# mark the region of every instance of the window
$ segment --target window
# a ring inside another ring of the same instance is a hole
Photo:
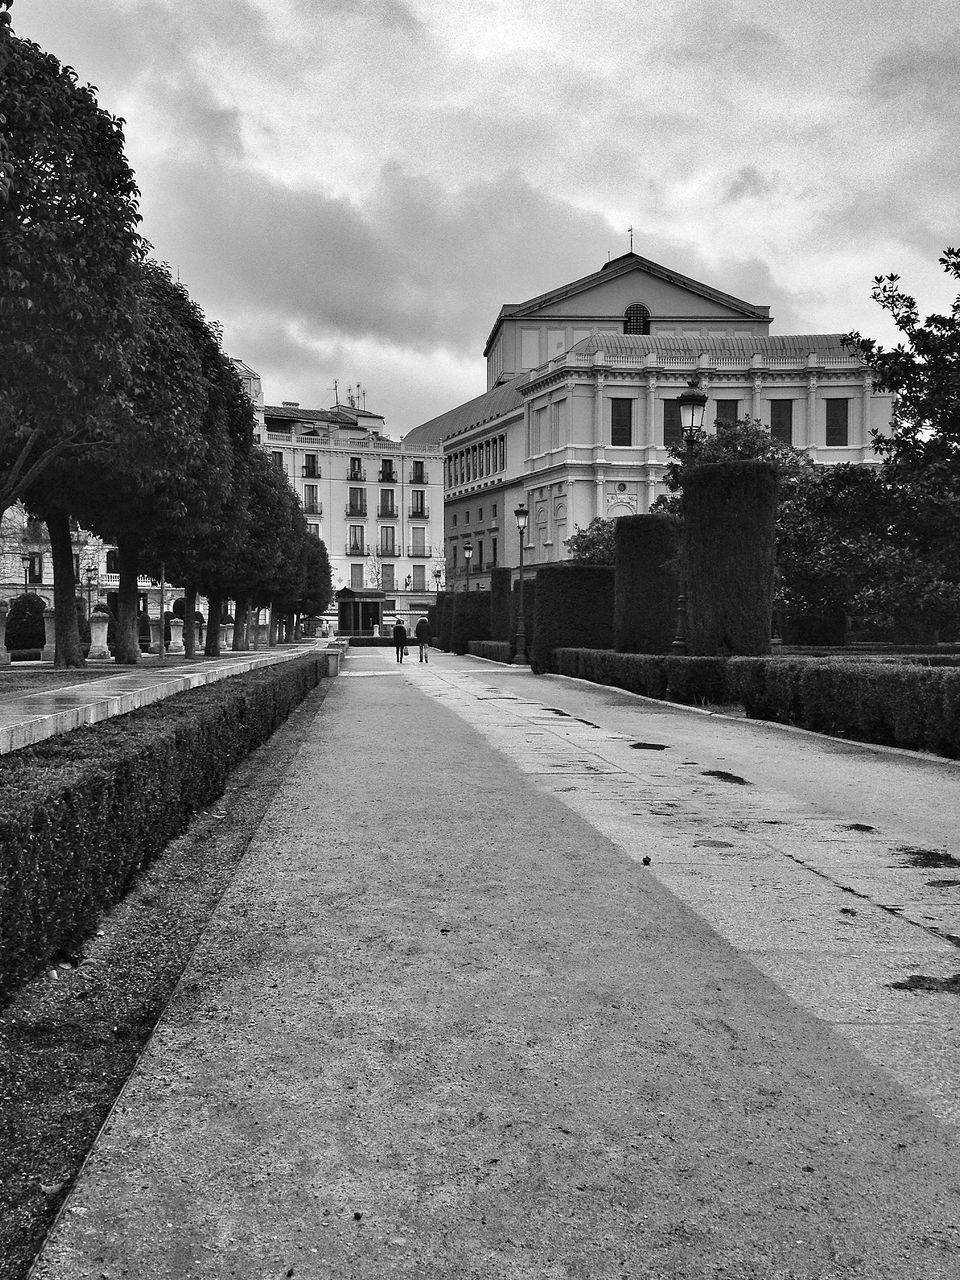
[[[464,513],[464,524],[470,524],[470,514],[468,509]]]
[[[793,400],[777,400],[770,401],[770,432],[772,437],[780,442],[788,445],[792,445],[792,420]]]
[[[380,546],[381,554],[388,555],[394,555],[396,550],[395,531],[394,526],[383,526],[381,529],[381,535]]]
[[[393,489],[382,489],[380,492],[380,499],[379,514],[383,517],[395,517],[396,513],[395,502],[395,495]]]
[[[498,561],[498,541],[495,536],[491,541],[491,564],[496,568]]]
[[[530,452],[534,455],[539,454],[542,448],[543,432],[547,411],[545,407],[534,410],[532,417],[532,435]]]
[[[484,443],[484,474],[490,474],[491,470],[491,443],[489,440]]]
[[[359,488],[349,488],[349,504],[348,515],[355,515],[366,516],[367,512],[366,505],[366,490]]]
[[[119,573],[119,552],[116,550],[108,550],[106,554],[106,572],[110,574]]]
[[[75,583],[79,585],[80,581],[80,558],[79,554],[73,554],[73,571]]]
[[[416,556],[423,556],[426,552],[426,541],[425,543],[426,530],[421,526],[417,526],[410,529],[412,542],[411,549],[411,555]]]
[[[455,511],[452,515],[452,527],[456,528],[458,521],[458,517]]]
[[[452,570],[456,573],[458,564],[458,547],[456,543],[453,543],[451,550],[451,560]]]
[[[318,495],[318,486],[314,484],[304,484],[303,510],[307,514],[320,514]]]
[[[412,586],[414,591],[422,591],[426,589],[426,566],[421,563],[413,565],[412,572]]]
[[[483,507],[478,508],[477,517],[478,522],[482,522],[483,518]]]
[[[319,539],[320,537],[321,529],[319,523],[312,522],[308,522],[307,526],[309,534]]]
[[[273,464],[280,470],[284,470],[284,456],[282,451],[272,451],[271,455]]]
[[[825,401],[826,413],[826,446],[831,447],[844,447],[848,445],[848,413],[849,401],[845,399],[829,399]]]
[[[350,457],[349,462],[349,471],[348,478],[352,480],[362,480],[365,478],[363,470],[361,457]]]
[[[320,478],[320,473],[317,454],[306,453],[304,457],[303,470],[303,477],[312,479],[316,478]]]
[[[412,482],[416,484],[422,484],[426,482],[424,464],[424,460],[415,460],[412,465]]]
[[[364,549],[364,527],[359,525],[348,525],[349,535],[349,553],[354,554],[363,553]]]
[[[739,418],[739,400],[733,399],[716,399],[716,424],[718,428],[735,425]]]
[[[492,507],[492,518],[496,520],[498,513],[498,507],[495,502]]]
[[[426,491],[414,489],[411,493],[411,516],[422,518],[426,516]]]
[[[631,446],[632,442],[632,412],[633,400],[626,398],[611,398],[611,445],[619,447]]]
[[[395,483],[396,477],[392,458],[381,458],[380,473],[379,479],[381,483]]]
[[[350,585],[353,590],[362,590],[364,586],[364,567],[362,563],[355,563],[350,565]]]
[[[648,309],[641,304],[633,304],[625,310],[623,334],[631,334],[648,335],[650,331],[650,314]]]
[[[476,556],[478,568],[484,568],[483,551],[483,540],[478,538],[477,543]]]
[[[561,441],[560,437],[561,401],[556,401],[551,403],[549,412],[550,414],[550,445],[551,449],[559,449]]]
[[[384,563],[381,567],[381,589],[386,592],[396,590],[395,567],[394,563]]]
[[[665,447],[675,446],[679,447],[682,443],[681,421],[678,401],[674,399],[665,399],[663,403],[663,439]]]

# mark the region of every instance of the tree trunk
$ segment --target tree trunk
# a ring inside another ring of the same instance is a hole
[[[45,518],[50,540],[54,572],[55,648],[54,668],[80,668],[86,665],[81,645],[76,604],[76,582],[74,574],[73,549],[70,533],[69,518],[65,512],[58,511],[47,514]]]
[[[278,625],[277,610],[276,606],[272,604],[269,607],[269,624],[268,643],[271,647],[277,645],[277,629]]]
[[[140,646],[138,622],[138,602],[139,545],[133,540],[122,539],[118,543],[118,557],[119,577],[115,655],[117,664],[138,665],[140,660]]]
[[[191,658],[195,656],[197,627],[196,620],[196,611],[197,593],[195,589],[189,587],[184,589],[184,632],[183,637],[185,656]]]
[[[232,645],[234,651],[244,650],[248,648],[249,608],[249,600],[241,598],[235,601],[235,620]]]
[[[222,598],[211,595],[209,600],[206,641],[204,651],[205,656],[220,656],[220,623],[222,608]]]

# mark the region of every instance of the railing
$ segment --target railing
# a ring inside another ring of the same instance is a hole
[[[413,484],[429,484],[429,477],[426,471],[418,471],[417,469],[413,469],[410,474],[409,482]]]
[[[396,546],[388,548],[384,546],[380,546],[379,551],[380,558],[397,558],[401,555],[401,551]]]
[[[348,481],[354,481],[365,482],[366,478],[366,471],[362,467],[361,469],[348,471]]]
[[[387,519],[395,519],[399,518],[399,509],[394,506],[381,506],[377,507],[377,514],[378,518]]]
[[[322,515],[323,512],[322,503],[314,501],[312,502],[303,502],[303,512],[307,515]]]
[[[429,546],[420,547],[410,546],[407,552],[408,556],[414,558],[430,558],[432,555],[432,548]]]
[[[345,549],[345,554],[349,556],[368,556],[370,553],[370,549],[365,546],[357,546],[347,543]]]
[[[378,483],[383,484],[394,484],[398,483],[397,473],[391,470],[390,472],[381,471],[378,477]]]
[[[830,370],[863,368],[865,363],[856,355],[842,356],[824,352],[800,353],[792,355],[775,356],[756,353],[749,356],[711,356],[708,352],[702,357],[693,354],[660,356],[653,352],[640,355],[577,352],[554,358],[541,368],[550,369],[569,364],[576,366],[591,366],[595,363],[603,366],[660,369],[722,369],[726,370],[777,369],[823,369]]]
[[[348,504],[345,508],[345,514],[347,517],[360,518],[366,518],[367,514],[367,508],[366,504],[359,506]]]
[[[322,478],[320,468],[315,466],[311,467],[304,464],[301,469],[301,476],[305,479],[318,479]]]
[[[108,573],[104,572],[99,575],[99,587],[102,589],[114,589],[119,587],[120,579],[119,573]],[[147,590],[152,587],[159,588],[159,582],[152,579],[149,576],[138,576],[137,584],[138,590]],[[167,582],[168,589],[172,589]]]
[[[429,507],[423,507],[419,508],[417,507],[413,506],[408,509],[408,514],[409,518],[418,519],[429,519]]]

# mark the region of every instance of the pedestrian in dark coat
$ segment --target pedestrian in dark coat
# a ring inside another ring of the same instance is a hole
[[[415,637],[419,646],[419,652],[420,662],[428,662],[428,647],[432,639],[432,633],[428,619],[424,617],[418,621],[415,630]]]
[[[393,636],[396,649],[396,659],[398,663],[402,663],[405,649],[407,644],[407,631],[403,624],[398,620],[393,629]]]

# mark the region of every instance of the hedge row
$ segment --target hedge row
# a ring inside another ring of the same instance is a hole
[[[613,645],[614,588],[614,567],[572,562],[562,562],[541,567],[537,574],[532,643],[527,639],[531,668],[536,673],[551,670],[554,650],[564,647],[606,648]]]
[[[552,669],[559,674],[620,688],[644,696],[689,704],[742,705],[750,718],[766,719],[852,740],[933,752],[951,758],[960,758],[960,670],[955,666],[925,666],[917,663],[867,660],[748,657],[703,657],[622,654],[607,650],[565,648],[554,651]]]
[[[501,641],[492,640],[488,641],[469,641],[468,652],[473,656],[510,665],[513,655],[513,644],[509,641]]]
[[[222,795],[231,770],[275,731],[326,672],[326,656],[318,654],[235,676],[181,694],[143,709],[0,758],[0,1001],[62,951],[73,949],[94,929],[101,914],[121,900],[135,874],[186,829],[195,813]]]

